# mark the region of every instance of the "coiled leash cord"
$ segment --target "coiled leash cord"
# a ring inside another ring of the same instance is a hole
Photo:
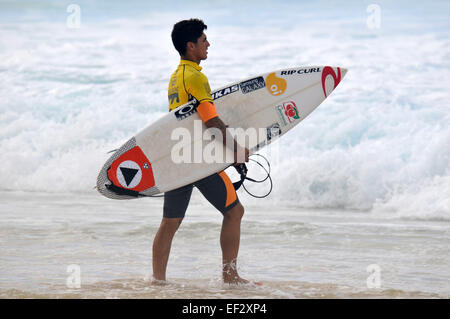
[[[258,161],[251,158],[249,160],[254,162],[264,169],[267,175],[264,179],[260,180],[256,180],[252,178],[247,177],[248,169],[245,163],[240,164],[234,166],[237,171],[240,175],[241,179],[237,182],[233,183],[235,190],[238,190],[242,186],[247,193],[253,197],[258,198],[264,198],[268,196],[271,192],[273,187],[273,183],[270,174],[270,164],[268,160],[263,155],[259,154],[253,154],[249,156],[257,156],[261,157],[267,162],[268,170]],[[267,194],[260,196],[250,193],[244,184],[245,179],[255,183],[262,183],[266,181],[268,178],[270,182],[270,189]]]

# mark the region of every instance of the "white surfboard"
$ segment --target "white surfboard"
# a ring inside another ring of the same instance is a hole
[[[223,146],[222,141],[211,139],[192,102],[177,108],[140,131],[117,150],[104,165],[97,178],[97,189],[104,196],[115,199],[130,199],[142,196],[149,196],[175,189],[191,183],[227,168],[233,161],[233,155]],[[229,128],[238,128],[247,135],[254,131],[258,133],[256,138],[247,138],[247,147],[253,152],[269,144],[283,135],[308,116],[336,87],[347,72],[345,68],[325,66],[314,66],[285,69],[267,73],[230,84],[215,91],[212,94],[218,115]]]

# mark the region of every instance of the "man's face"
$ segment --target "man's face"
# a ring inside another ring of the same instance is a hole
[[[210,45],[204,32],[200,38],[198,38],[197,43],[194,43],[193,54],[200,60],[206,60],[207,58],[208,51],[207,50]]]

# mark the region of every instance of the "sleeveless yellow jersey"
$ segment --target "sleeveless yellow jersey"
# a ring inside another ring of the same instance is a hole
[[[178,107],[191,101],[196,100],[196,106],[204,102],[208,102],[213,103],[213,100],[211,96],[211,91],[207,77],[201,72],[202,68],[197,63],[187,60],[181,60],[179,65],[175,72],[172,75],[169,84],[168,92],[169,104],[169,111],[173,110]]]

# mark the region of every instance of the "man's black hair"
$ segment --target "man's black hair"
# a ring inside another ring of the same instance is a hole
[[[187,20],[183,20],[176,23],[173,28],[171,35],[174,46],[181,56],[184,56],[186,53],[186,46],[188,42],[197,43],[197,39],[202,36],[203,32],[207,27],[202,20],[198,19],[191,19]]]

